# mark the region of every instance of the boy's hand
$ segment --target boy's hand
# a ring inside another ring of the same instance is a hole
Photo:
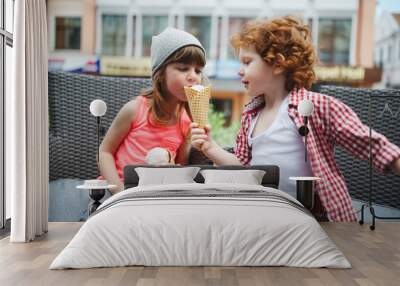
[[[211,126],[207,125],[203,128],[199,128],[197,123],[194,122],[190,124],[191,132],[191,138],[192,146],[198,150],[205,152],[210,148],[212,144],[211,135]]]

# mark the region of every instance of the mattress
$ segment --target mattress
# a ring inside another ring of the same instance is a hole
[[[191,183],[169,185],[139,186],[123,191],[106,200],[84,224],[75,236],[50,265],[50,269],[112,267],[137,265],[152,266],[276,266],[350,268],[350,263],[309,212],[294,198],[277,189],[255,185],[229,184],[208,184]]]

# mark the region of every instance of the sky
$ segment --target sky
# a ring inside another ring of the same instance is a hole
[[[393,12],[400,12],[400,0],[377,0],[377,12],[383,10]]]

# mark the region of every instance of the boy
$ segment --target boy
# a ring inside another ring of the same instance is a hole
[[[368,160],[369,128],[364,125],[350,108],[335,98],[308,90],[315,79],[313,68],[316,62],[316,56],[312,43],[308,27],[295,18],[288,16],[261,22],[253,22],[245,25],[241,31],[233,36],[231,42],[238,53],[242,66],[239,72],[241,80],[252,99],[245,107],[242,116],[241,125],[236,142],[235,154],[228,153],[211,140],[211,126],[202,129],[195,123],[191,123],[192,144],[218,165],[235,164],[247,165],[274,164],[280,166],[281,176],[280,189],[292,195],[295,193],[295,182],[289,180],[289,176],[315,176],[322,179],[315,182],[315,206],[312,211],[315,217],[322,222],[327,220],[341,222],[356,221],[356,217],[345,181],[334,160],[334,146],[339,145],[361,159]],[[372,132],[373,146],[372,152],[374,167],[381,172],[388,172],[390,168],[400,175],[400,148],[392,144],[381,134]],[[309,119],[309,127],[307,151],[309,156],[308,163],[304,159],[304,139],[298,132],[304,120],[297,111],[298,103],[305,99],[311,100],[315,111]]]

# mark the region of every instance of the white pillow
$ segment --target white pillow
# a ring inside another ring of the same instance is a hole
[[[139,177],[138,187],[139,186],[158,185],[173,184],[194,183],[194,179],[200,169],[199,167],[170,168],[155,168],[139,167],[135,169]]]
[[[205,183],[229,183],[244,184],[257,185],[261,185],[264,176],[266,172],[262,170],[248,169],[250,170],[220,170],[210,169],[208,170],[204,170],[200,171],[205,180]]]

